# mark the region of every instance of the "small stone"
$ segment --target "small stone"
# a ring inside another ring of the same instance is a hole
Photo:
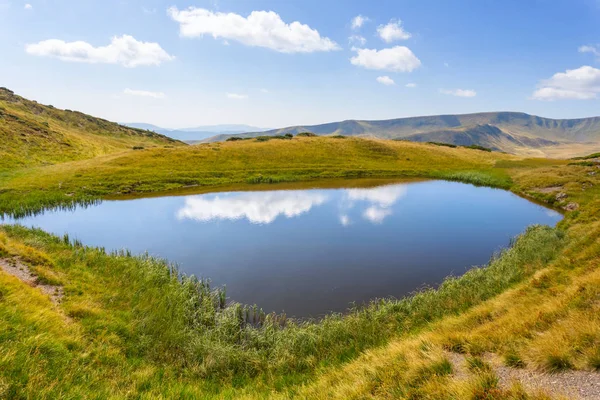
[[[561,192],[556,195],[556,199],[557,201],[561,201],[567,198],[567,194],[563,192]]]
[[[579,205],[578,204],[574,202],[570,202],[564,207],[563,208],[567,211],[574,211],[578,209],[579,207]]]

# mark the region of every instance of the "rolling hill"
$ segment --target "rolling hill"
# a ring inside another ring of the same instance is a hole
[[[261,132],[244,133],[240,135],[222,134],[205,140],[205,142],[213,142],[225,140],[232,136],[251,137],[263,135],[278,135],[288,133],[312,132],[318,135],[337,135],[394,139],[402,139],[423,142],[434,141],[460,145],[475,144],[510,153],[536,156],[560,155],[567,156],[585,154],[600,147],[600,117],[561,120],[545,118],[518,112],[490,112],[484,113],[414,117],[375,121],[350,120],[317,125],[295,126]]]
[[[5,88],[0,88],[0,169],[39,165],[92,158],[101,155],[140,148],[171,146],[180,146],[185,144],[154,132],[127,127],[75,111],[58,109],[50,105],[44,105],[24,98]]]

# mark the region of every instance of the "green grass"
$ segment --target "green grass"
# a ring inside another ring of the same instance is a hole
[[[390,338],[418,331],[431,322],[449,315],[455,315],[494,296],[533,273],[536,268],[554,257],[562,246],[563,235],[554,229],[538,227],[532,228],[515,242],[513,247],[494,258],[488,267],[472,269],[462,277],[448,279],[436,290],[427,290],[401,300],[381,300],[345,315],[330,315],[317,322],[291,320],[281,316],[259,314],[255,319],[256,308],[235,304],[224,307],[221,293],[206,282],[183,276],[173,267],[163,261],[146,256],[136,257],[124,252],[108,254],[102,249],[85,247],[39,231],[15,226],[5,226],[0,229],[6,248],[11,256],[18,256],[36,266],[42,257],[64,283],[68,299],[60,306],[87,339],[73,343],[71,352],[66,344],[52,344],[58,350],[42,355],[49,360],[50,369],[39,377],[49,386],[49,379],[56,374],[65,384],[60,390],[78,390],[74,383],[90,372],[83,363],[80,370],[71,370],[65,365],[80,358],[85,351],[100,352],[90,360],[91,365],[102,365],[108,375],[111,370],[129,370],[135,360],[155,366],[166,365],[175,371],[184,368],[189,379],[217,381],[226,386],[239,382],[254,382],[258,377],[269,382],[285,377],[292,381],[308,379],[318,366],[334,366],[352,359],[366,349],[382,344]],[[23,396],[35,389],[21,379],[37,370],[37,363],[15,369],[17,359],[8,357],[0,374],[10,384],[9,391]],[[30,352],[27,336],[5,348],[9,354]],[[106,356],[101,350],[104,338],[110,338],[111,351],[120,356],[105,365],[101,358]],[[13,313],[14,307],[5,308],[6,303],[0,303],[0,313]],[[16,329],[12,322],[8,331],[0,329],[0,336]],[[128,385],[125,378],[118,385]],[[106,391],[118,390],[107,386]],[[28,328],[20,325],[17,330]]]
[[[573,160],[585,160],[589,159],[600,158],[600,152],[596,153],[594,153],[589,155],[580,157],[575,157],[571,159]]]
[[[15,170],[0,176],[0,213],[20,215],[55,206],[70,206],[75,203],[93,201],[105,196],[139,194],[193,187],[211,187],[241,183],[274,183],[346,178],[393,177],[426,177],[459,180],[475,184],[509,187],[510,178],[503,170],[493,167],[496,161],[509,160],[515,157],[499,154],[489,155],[475,150],[432,147],[414,143],[350,138],[343,140],[321,137],[296,137],[292,139],[261,142],[249,140],[171,148],[157,148],[126,152],[85,160],[43,167],[37,167]]]
[[[284,140],[250,140],[177,148],[148,148],[52,165],[0,170],[0,213],[23,214],[49,207],[71,207],[80,202],[94,202],[105,197],[134,196],[168,190],[199,191],[248,185],[261,190],[274,183],[283,188],[334,178],[342,185],[345,179],[411,177],[446,179],[502,188],[543,201],[550,199],[538,189],[560,187],[567,197],[555,206],[577,201],[580,210],[568,214],[558,228],[531,227],[485,267],[472,269],[459,278],[448,278],[437,290],[429,289],[400,300],[379,300],[343,315],[331,314],[318,321],[296,321],[281,315],[266,315],[252,305],[224,304],[224,292],[192,277],[184,277],[167,261],[123,252],[111,253],[39,231],[16,226],[0,226],[0,258],[20,258],[47,283],[63,285],[65,300],[57,306],[39,291],[0,271],[0,397],[13,398],[157,398],[264,398],[268,397],[329,398],[476,398],[530,398],[520,389],[501,390],[478,357],[485,352],[504,354],[506,365],[547,370],[598,368],[600,272],[598,261],[600,257],[600,177],[590,174],[596,167],[568,165],[568,161],[526,159],[469,149],[441,147],[405,142],[349,138],[299,137]],[[464,353],[471,362],[472,377],[464,382],[454,381],[444,349]]]
[[[67,161],[92,158],[100,155],[126,151],[133,148],[173,146],[181,146],[185,144],[153,132],[126,127],[78,112],[69,110],[62,110],[25,99],[4,88],[0,88],[0,167],[0,171],[10,169],[39,165],[55,164]]]

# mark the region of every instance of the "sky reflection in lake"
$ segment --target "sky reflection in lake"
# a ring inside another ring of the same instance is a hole
[[[184,272],[212,279],[215,285],[227,285],[228,298],[244,303],[256,304],[268,311],[284,311],[295,316],[317,316],[330,311],[344,311],[350,302],[361,303],[377,297],[403,296],[425,285],[435,285],[451,274],[463,274],[470,266],[484,264],[494,252],[507,245],[510,239],[532,224],[556,224],[561,218],[560,214],[504,191],[445,181],[428,181],[367,188],[295,190],[216,193],[179,197],[150,198],[124,201],[108,201],[96,206],[69,211],[57,211],[19,220],[26,226],[33,225],[61,235],[65,232],[89,245],[103,246],[109,249],[129,248],[135,253],[147,252],[179,263]]]

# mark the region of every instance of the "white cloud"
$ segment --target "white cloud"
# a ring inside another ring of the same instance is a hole
[[[398,20],[398,21],[391,20],[387,25],[381,25],[377,28],[377,32],[381,39],[388,43],[399,40],[405,40],[409,39],[412,35],[404,30],[402,26],[402,21]]]
[[[381,83],[382,84],[390,86],[395,84],[394,80],[392,79],[388,76],[380,76],[376,78],[377,82]]]
[[[364,24],[365,22],[369,21],[369,18],[366,17],[361,15],[358,15],[352,19],[351,24],[352,29],[356,30],[361,28]]]
[[[347,39],[349,39],[349,43],[353,44],[357,44],[361,46],[365,45],[367,41],[363,36],[359,35],[352,35]]]
[[[440,89],[439,92],[443,94],[456,96],[459,97],[474,97],[477,95],[476,91],[467,89],[456,89],[450,90],[444,89]]]
[[[344,215],[340,215],[339,220],[341,225],[345,226],[349,226],[351,223],[351,221],[348,215],[342,214]]]
[[[408,83],[404,86],[408,88],[413,88],[417,87],[417,84],[415,83]]]
[[[363,201],[369,204],[362,214],[363,218],[373,223],[379,224],[388,216],[392,215],[393,211],[391,207],[401,198],[407,195],[407,185],[389,185],[367,189],[349,189],[345,191],[345,199],[349,204],[349,208],[352,208],[356,202]],[[345,226],[352,223],[345,213],[340,216],[340,223]]]
[[[384,219],[388,216],[392,214],[392,210],[375,206],[371,206],[366,209],[363,214],[363,217],[373,223],[376,224],[382,223]]]
[[[30,4],[28,3],[24,5],[24,9],[29,10],[33,9],[33,6]]]
[[[165,94],[162,92],[156,92],[141,90],[134,90],[127,88],[125,89],[124,89],[123,93],[127,95],[145,97],[149,97],[157,99],[161,99],[165,97]]]
[[[550,79],[542,80],[538,85],[538,89],[533,93],[532,98],[539,100],[575,99],[582,100],[595,99],[600,92],[600,70],[589,66],[582,66],[582,67],[564,72],[554,74]]]
[[[347,198],[352,201],[367,201],[378,205],[385,208],[394,204],[397,200],[406,195],[407,191],[406,185],[391,185],[369,189],[350,189],[346,190]]]
[[[272,11],[253,11],[246,17],[233,13],[213,12],[205,9],[192,7],[185,10],[180,10],[176,7],[170,7],[167,14],[175,21],[179,23],[181,37],[201,37],[206,34],[216,39],[234,40],[248,46],[263,47],[285,53],[308,53],[320,51],[329,51],[341,49],[336,43],[327,37],[321,37],[318,31],[297,21],[288,24],[284,22],[278,14]]]
[[[228,195],[204,195],[188,197],[184,200],[186,205],[177,211],[177,219],[190,219],[199,221],[222,220],[234,220],[245,218],[251,223],[262,224],[270,224],[281,215],[291,218],[298,216],[309,211],[312,207],[320,205],[327,201],[327,197],[323,194],[307,191],[270,191],[264,192],[235,193]]]
[[[391,48],[386,48],[381,50],[371,49],[354,49],[358,54],[349,60],[354,65],[363,67],[369,69],[394,71],[395,72],[410,72],[422,65],[420,61],[409,48],[402,46],[396,46]]]
[[[597,46],[585,45],[584,46],[580,46],[578,49],[579,52],[584,53],[591,53],[596,56],[599,57],[600,57],[600,50]]]
[[[124,35],[120,37],[112,37],[110,45],[99,47],[95,47],[88,43],[83,41],[67,42],[56,39],[45,40],[38,43],[26,45],[26,52],[31,55],[51,57],[57,58],[63,61],[91,63],[97,63],[118,64],[131,68],[139,66],[155,65],[159,65],[163,62],[175,59],[170,55],[157,43],[137,41],[134,37],[128,35]]]
[[[243,100],[248,98],[248,95],[235,93],[227,93],[226,96],[231,99],[239,100]]]

